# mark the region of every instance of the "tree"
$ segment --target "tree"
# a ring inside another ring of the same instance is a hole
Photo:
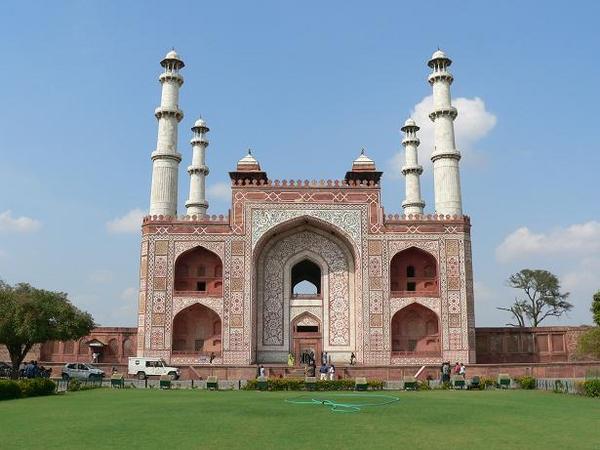
[[[593,315],[593,319],[596,324],[596,325],[600,327],[600,290],[593,295],[591,310],[591,311]]]
[[[596,360],[600,360],[600,327],[594,327],[584,332],[579,338],[578,341],[577,350],[577,354],[581,357],[592,357]]]
[[[13,378],[17,378],[19,366],[34,344],[55,340],[71,340],[78,339],[88,334],[96,326],[91,315],[78,309],[70,303],[66,293],[49,291],[35,288],[28,284],[22,283],[12,286],[0,281],[0,344],[4,344],[7,348],[10,356],[13,370]]]
[[[523,291],[526,297],[522,298],[516,298],[514,304],[510,307],[498,307],[499,310],[510,312],[517,323],[511,323],[506,325],[511,326],[525,327],[527,322],[529,326],[536,327],[547,317],[560,317],[565,313],[572,309],[573,305],[567,301],[569,293],[561,293],[560,284],[558,278],[547,270],[540,270],[524,269],[510,276],[507,282],[509,286]]]

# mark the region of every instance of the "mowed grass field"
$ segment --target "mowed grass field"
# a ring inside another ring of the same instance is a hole
[[[322,405],[295,405],[284,401],[304,394],[293,392],[256,392],[240,391],[212,392],[192,390],[121,390],[99,389],[60,395],[0,402],[0,449],[188,449],[412,449],[600,449],[600,400],[535,391],[441,391],[382,393],[399,397],[399,402],[383,406],[369,407],[355,413],[336,413]],[[338,397],[331,393],[331,400],[361,402],[360,399]],[[322,399],[329,393],[316,393]]]

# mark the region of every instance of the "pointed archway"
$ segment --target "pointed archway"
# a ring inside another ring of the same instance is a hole
[[[426,356],[436,357],[441,355],[439,319],[435,312],[417,303],[413,303],[397,312],[392,318],[391,325],[392,355],[399,356]]]

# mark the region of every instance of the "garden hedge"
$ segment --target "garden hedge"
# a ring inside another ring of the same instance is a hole
[[[56,385],[53,381],[46,378],[36,378],[34,379],[25,379],[16,381],[12,380],[0,380],[0,400],[4,400],[48,395],[55,393],[56,389]]]

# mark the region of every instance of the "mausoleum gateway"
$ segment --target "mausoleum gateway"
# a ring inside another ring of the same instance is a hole
[[[302,352],[328,353],[334,363],[349,363],[352,352],[360,365],[397,365],[436,364],[444,360],[475,362],[474,304],[469,216],[463,215],[459,169],[460,152],[456,149],[453,123],[458,113],[451,103],[451,60],[439,49],[428,62],[434,103],[430,116],[435,128],[435,148],[432,155],[435,204],[426,214],[419,181],[424,168],[418,163],[419,125],[409,118],[402,128],[406,162],[402,170],[407,188],[402,213],[385,214],[381,202],[381,173],[363,150],[341,179],[323,181],[273,180],[249,151],[231,172],[232,202],[229,216],[209,216],[205,192],[207,135],[209,128],[200,118],[192,129],[189,195],[184,216],[177,214],[179,163],[183,160],[178,148],[178,124],[184,116],[178,105],[184,62],[173,50],[161,61],[162,102],[155,112],[158,122],[158,143],[152,155],[152,182],[149,214],[142,224],[137,355],[161,357],[172,364],[197,364],[213,353],[215,365],[245,365],[257,363],[284,363],[291,352],[299,362]]]

